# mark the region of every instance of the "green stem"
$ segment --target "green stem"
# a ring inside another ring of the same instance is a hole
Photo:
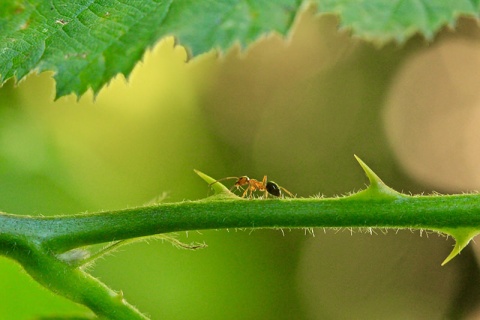
[[[436,230],[462,228],[480,228],[480,195],[473,194],[444,196],[406,196],[390,199],[365,199],[350,197],[327,199],[274,199],[195,201],[134,208],[117,211],[57,217],[24,217],[7,214],[0,214],[0,244],[3,237],[16,233],[34,239],[54,252],[59,253],[78,247],[99,243],[170,232],[192,230],[232,228],[323,227],[360,227],[432,229]]]
[[[67,263],[59,259],[50,250],[46,250],[38,245],[38,241],[25,237],[8,235],[4,228],[0,228],[0,249],[3,254],[17,260],[34,279],[52,291],[76,302],[88,306],[97,316],[108,319],[130,320],[143,319],[148,319],[137,310],[123,299],[123,294],[115,292],[87,273],[78,268],[73,267]],[[18,221],[12,225],[19,225]],[[3,222],[6,216],[3,216]]]
[[[317,227],[336,228],[394,228],[429,229],[444,232],[454,236],[457,242],[454,249],[444,262],[444,264],[457,255],[480,230],[480,195],[474,194],[443,196],[409,196],[399,193],[385,185],[361,160],[357,158],[370,181],[370,185],[367,189],[347,197],[333,198],[243,199],[234,195],[224,186],[202,173],[197,172],[214,190],[216,194],[204,200],[140,207],[116,211],[53,217],[31,217],[0,213],[0,253],[17,260],[38,281],[51,290],[90,307],[97,315],[111,319],[147,319],[133,307],[124,301],[122,295],[116,293],[77,267],[90,260],[79,260],[69,264],[69,253],[73,259],[78,252],[64,252],[77,248],[99,243],[117,241],[178,231],[235,228],[313,228]]]

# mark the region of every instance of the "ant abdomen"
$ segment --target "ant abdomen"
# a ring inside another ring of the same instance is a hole
[[[274,196],[278,197],[281,195],[281,191],[279,185],[272,181],[268,181],[266,184],[266,189],[268,193]]]

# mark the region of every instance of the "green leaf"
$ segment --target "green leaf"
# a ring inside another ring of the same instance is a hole
[[[264,34],[273,31],[285,34],[291,25],[301,1],[297,0],[255,1],[221,0],[212,1],[188,0],[135,0],[127,1],[105,0],[25,0],[4,0],[0,5],[0,83],[13,76],[20,80],[33,70],[41,71],[54,70],[57,84],[57,98],[73,92],[80,96],[90,88],[97,94],[102,86],[119,73],[128,75],[147,49],[165,36],[174,35],[180,43],[186,46],[192,55],[198,55],[214,48],[227,49],[237,42],[245,46]]]
[[[55,71],[57,98],[72,93],[81,95],[91,88],[95,94],[118,73],[128,76],[135,65],[142,57],[145,51],[166,36],[174,36],[181,45],[185,46],[192,57],[214,49],[226,50],[236,43],[244,47],[270,31],[285,35],[292,25],[294,19],[301,6],[302,0],[253,0],[249,1],[231,0],[136,0],[125,1],[105,0],[3,0],[0,4],[0,85],[13,76],[19,81],[32,71]],[[386,0],[361,1],[345,0],[314,0],[320,13],[338,13],[343,26],[350,28],[359,36],[383,43],[391,39],[404,40],[416,32],[420,32],[430,39],[440,27],[446,24],[452,25],[459,14],[477,16],[479,5],[473,1],[463,0],[415,0],[394,2]]]
[[[423,34],[427,39],[431,39],[438,30],[445,25],[453,26],[457,17],[461,14],[478,17],[479,11],[479,2],[474,0],[405,0],[401,1],[379,0],[314,0],[320,13],[338,13],[343,27],[352,29],[353,33],[363,38],[372,40],[381,44],[393,39],[402,42],[417,32]]]

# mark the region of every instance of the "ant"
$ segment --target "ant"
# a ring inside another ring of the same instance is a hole
[[[267,181],[267,176],[264,176],[262,181],[250,178],[246,176],[242,176],[240,177],[228,177],[217,180],[209,185],[211,185],[220,181],[232,179],[238,179],[235,183],[230,189],[231,192],[233,188],[240,189],[244,186],[247,186],[242,195],[244,197],[249,193],[248,197],[251,198],[254,191],[259,191],[264,192],[266,198],[268,197],[268,193],[276,197],[280,197],[282,193],[282,190],[291,197],[295,196],[290,192],[276,183],[272,181]]]

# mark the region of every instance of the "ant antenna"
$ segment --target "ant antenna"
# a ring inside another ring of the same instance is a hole
[[[224,177],[226,178],[222,178],[217,180],[213,182],[208,185],[209,187],[214,184],[221,181],[233,179],[237,179],[238,181],[239,177]]]

